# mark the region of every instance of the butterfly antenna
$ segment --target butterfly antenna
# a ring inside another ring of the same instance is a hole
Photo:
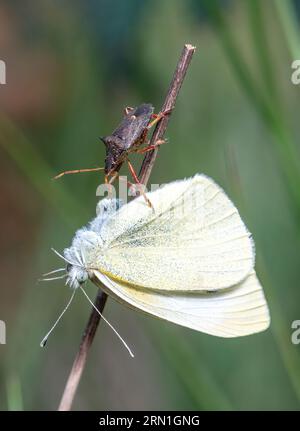
[[[74,252],[77,259],[82,266],[84,266],[82,256],[82,252],[79,256],[78,250],[76,249],[75,248]]]
[[[74,296],[76,292],[76,290],[75,288],[70,299],[66,306],[61,313],[54,324],[42,340],[40,344],[41,347],[45,347],[46,344],[50,335],[57,325],[61,319],[64,314],[67,310],[71,304],[73,300]]]
[[[53,270],[49,272],[43,274],[43,276],[47,276],[58,272],[65,271],[65,268],[58,268],[60,269]]]
[[[61,254],[53,248],[50,249],[55,253],[55,254],[61,258],[66,262],[74,266],[80,266],[76,263],[72,262],[67,259]]]
[[[64,275],[55,277],[50,277],[49,279],[49,277],[38,279],[38,282],[45,281],[51,281],[65,278],[67,276],[65,273]]]
[[[84,267],[85,265],[86,267],[86,262],[82,249],[80,249],[81,260]]]
[[[97,308],[89,297],[81,285],[80,288],[90,303],[96,311],[101,317],[108,325],[114,332],[117,336],[128,351],[131,357],[133,358],[134,356],[133,352],[131,350],[127,344],[118,332],[112,325],[103,315]]]

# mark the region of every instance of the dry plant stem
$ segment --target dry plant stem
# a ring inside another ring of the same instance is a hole
[[[83,334],[79,350],[76,356],[66,384],[58,410],[61,411],[66,411],[70,410],[79,384],[80,379],[86,363],[87,355],[95,335],[96,330],[101,319],[95,309],[92,309],[86,328]],[[185,44],[182,53],[173,76],[166,98],[161,111],[172,111],[175,105],[177,97],[192,57],[196,48],[189,44]],[[139,177],[142,184],[147,185],[156,157],[158,149],[155,149],[146,154],[140,172]],[[163,137],[169,120],[169,114],[157,124],[149,145],[152,145]],[[95,301],[95,306],[102,312],[104,308],[107,298],[106,294],[100,288]]]
[[[186,44],[183,49],[175,71],[167,94],[163,105],[161,111],[172,111],[175,105],[177,97],[189,66],[196,48],[190,44]],[[158,151],[158,147],[154,150],[147,153],[143,161],[139,176],[140,182],[145,185],[147,185]],[[167,127],[170,115],[166,115],[157,125],[153,134],[149,145],[153,145],[160,139],[162,139]]]
[[[80,380],[82,373],[84,369],[87,357],[88,352],[93,340],[99,323],[101,318],[99,314],[93,309],[91,313],[81,340],[80,346],[75,358],[72,368],[70,372],[68,380],[64,389],[63,395],[58,409],[60,411],[70,411]],[[94,303],[95,307],[102,313],[107,299],[107,295],[100,288]]]

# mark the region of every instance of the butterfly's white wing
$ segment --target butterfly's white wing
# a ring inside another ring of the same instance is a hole
[[[104,248],[99,251],[96,260],[96,268],[114,280],[144,287],[162,290],[190,291],[217,290],[230,287],[244,279],[254,267],[254,248],[249,234],[237,210],[225,193],[214,181],[204,175],[197,175],[192,178],[168,184],[156,191],[147,194],[156,212],[147,206],[142,196],[124,206],[107,220],[101,231],[101,237],[104,241]]]
[[[113,280],[95,270],[94,276],[104,284],[106,292],[117,300],[134,308],[168,321],[209,334],[222,337],[234,337],[248,335],[265,330],[269,326],[270,320],[268,307],[259,281],[254,271],[243,281],[233,288],[218,292],[202,293],[174,293],[169,291],[161,292],[126,285]]]

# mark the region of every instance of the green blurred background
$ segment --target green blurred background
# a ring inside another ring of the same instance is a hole
[[[258,271],[270,306],[272,321],[270,329],[264,333],[238,339],[220,339],[147,317],[109,300],[105,312],[137,355],[133,361],[104,321],[100,324],[74,404],[74,409],[201,409],[300,409],[300,346],[291,343],[291,322],[300,318],[299,252],[300,248],[300,204],[299,103],[300,87],[291,83],[291,61],[300,58],[300,2],[287,0],[241,0],[237,1],[193,0],[161,0],[19,1],[0,1],[0,58],[7,63],[7,84],[0,86],[0,120],[1,284],[0,319],[7,323],[7,345],[0,345],[0,409],[56,410],[91,307],[79,294],[43,351],[38,345],[71,294],[61,281],[42,284],[36,282],[42,273],[61,266],[59,259],[50,250],[50,246],[60,250],[68,246],[75,231],[95,215],[95,190],[102,177],[99,173],[70,176],[56,182],[50,178],[62,170],[103,165],[104,147],[97,137],[110,133],[120,119],[123,107],[150,101],[159,111],[184,42],[192,43],[197,49],[168,128],[169,143],[161,148],[151,179],[156,184],[204,172],[221,184],[238,207],[256,242]],[[96,288],[90,284],[87,288],[92,299],[96,294]]]

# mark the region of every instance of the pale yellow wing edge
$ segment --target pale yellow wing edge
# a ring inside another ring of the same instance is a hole
[[[165,320],[199,331],[212,335],[227,338],[245,336],[266,330],[270,324],[270,316],[268,306],[260,283],[254,271],[243,281],[233,288],[214,293],[200,294],[175,294],[171,292],[154,292],[150,290],[131,287],[114,281],[97,271],[93,273],[96,279],[105,285],[98,284],[106,293],[122,303],[132,308]]]

